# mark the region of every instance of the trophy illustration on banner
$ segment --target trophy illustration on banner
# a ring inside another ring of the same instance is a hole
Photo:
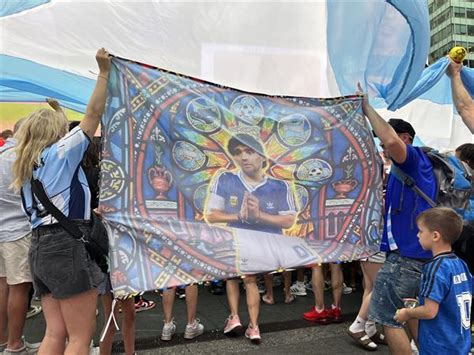
[[[161,136],[159,128],[155,128],[151,139],[154,143],[154,151],[156,166],[149,168],[148,173],[148,178],[151,186],[158,194],[155,198],[161,200],[167,199],[166,193],[171,187],[173,180],[172,175],[169,171],[165,169],[162,163],[163,148],[161,147],[160,143],[164,142],[164,137]]]

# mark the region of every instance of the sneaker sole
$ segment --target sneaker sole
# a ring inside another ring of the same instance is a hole
[[[307,292],[293,292],[291,291],[292,294],[296,296],[307,296]]]
[[[229,336],[238,336],[241,332],[243,328],[244,327],[240,324],[236,324],[230,329],[226,331],[224,329],[224,335]]]
[[[183,337],[185,339],[190,340],[195,338],[203,334],[203,331],[202,331],[197,334],[187,334],[185,333]]]
[[[150,310],[156,307],[156,304],[150,307],[144,307],[136,308],[135,311],[137,313],[144,311]]]
[[[331,323],[331,320],[326,318],[324,319],[317,319],[306,317],[304,315],[303,319],[308,321],[323,325],[327,325]]]
[[[250,340],[253,344],[258,344],[256,345],[260,344],[261,340],[261,337],[253,337],[253,338],[249,336],[246,334],[245,333],[245,337]]]
[[[161,339],[163,341],[170,341],[172,339],[173,335],[167,336],[163,336],[162,334]]]

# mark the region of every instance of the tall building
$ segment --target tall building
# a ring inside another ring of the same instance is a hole
[[[430,64],[447,54],[452,47],[457,46],[462,46],[466,48],[469,53],[464,62],[464,64],[474,68],[474,0],[428,0],[430,22],[431,38],[429,62]]]

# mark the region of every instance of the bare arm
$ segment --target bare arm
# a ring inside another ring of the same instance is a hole
[[[102,48],[97,51],[96,58],[99,69],[99,73],[95,87],[87,106],[85,115],[80,124],[81,129],[92,139],[99,124],[105,108],[105,104],[107,96],[107,84],[111,63],[111,58],[107,51],[103,48]]]
[[[406,145],[391,126],[382,118],[368,102],[367,96],[363,94],[360,84],[358,84],[358,90],[357,94],[364,96],[362,107],[364,113],[367,117],[375,133],[384,145],[385,150],[387,151],[391,159],[400,164],[405,162],[407,155],[407,149]]]
[[[435,318],[438,313],[439,307],[438,303],[426,297],[424,306],[415,307],[411,309],[407,308],[399,309],[396,314],[394,318],[398,323],[403,323],[410,319],[431,319]]]
[[[463,121],[470,131],[474,134],[474,105],[473,101],[471,97],[465,88],[462,82],[461,77],[462,64],[451,61],[447,73],[451,79],[451,83],[452,95],[455,106],[461,117]]]
[[[211,210],[207,212],[205,212],[205,217],[208,223],[228,223],[237,222],[239,221],[239,217],[237,213],[232,214],[226,213],[220,210]]]

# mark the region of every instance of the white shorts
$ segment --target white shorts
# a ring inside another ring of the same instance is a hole
[[[283,269],[290,269],[316,263],[320,259],[316,252],[306,243],[305,239],[268,233],[253,231],[249,230],[235,229],[237,231],[236,236],[236,242],[238,254],[237,260],[239,272],[243,274],[255,274]]]
[[[31,232],[29,234],[15,241],[0,243],[0,277],[6,277],[7,285],[14,285],[28,282],[32,282],[32,278],[28,256],[31,240]]]

